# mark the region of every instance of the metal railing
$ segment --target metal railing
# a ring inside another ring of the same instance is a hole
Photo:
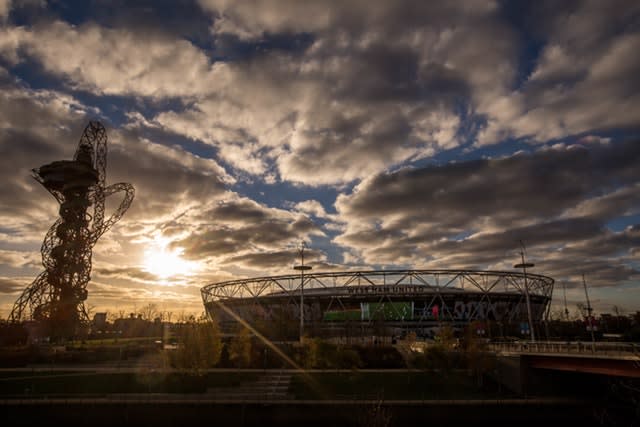
[[[580,341],[517,341],[515,342],[493,342],[488,344],[487,348],[495,352],[510,353],[560,354],[567,355],[573,354],[580,355],[623,356],[635,356],[640,358],[640,344],[627,342],[602,342]]]

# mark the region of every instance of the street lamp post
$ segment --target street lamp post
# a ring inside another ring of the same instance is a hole
[[[522,263],[514,265],[514,268],[523,268],[524,285],[525,297],[526,301],[528,318],[530,334],[531,341],[535,343],[535,336],[532,317],[531,307],[529,294],[527,281],[526,268],[534,267],[534,263],[526,263],[524,257],[524,251],[521,251]]]
[[[304,291],[303,293],[304,285],[304,271],[311,270],[312,266],[304,265],[304,252],[305,246],[304,241],[301,245],[300,253],[301,259],[301,264],[293,267],[295,270],[299,270],[301,275],[300,278],[300,329],[299,336],[300,342],[302,342],[304,330]]]

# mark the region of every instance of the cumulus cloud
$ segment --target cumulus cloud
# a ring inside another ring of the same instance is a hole
[[[58,216],[58,205],[51,195],[30,176],[30,169],[56,160],[71,159],[86,121],[97,112],[71,96],[51,90],[35,90],[24,87],[14,81],[5,79],[1,82],[0,109],[3,120],[0,129],[0,172],[4,184],[0,191],[0,196],[5,203],[0,204],[0,217],[3,221],[0,248],[0,267],[4,274],[22,275],[35,274],[42,270],[39,249],[45,233]],[[177,146],[167,146],[146,139],[133,130],[117,130],[107,124],[109,147],[107,170],[107,184],[122,181],[132,183],[138,192],[131,208],[119,223],[102,238],[94,249],[94,276],[98,279],[120,284],[125,288],[130,285],[151,286],[155,278],[140,269],[142,247],[162,225],[197,204],[216,199],[227,193],[226,187],[234,181],[219,164],[211,159],[200,157]],[[107,199],[106,209],[108,216],[120,201],[117,194]],[[3,299],[0,303],[10,307],[15,295]],[[197,297],[196,292],[190,296],[192,304]],[[101,300],[98,293],[91,303]]]
[[[2,178],[0,213],[0,274],[22,276],[38,262],[40,240],[57,215],[56,202],[29,176],[31,168],[56,160],[70,158],[88,117],[106,119],[110,144],[107,182],[131,182],[138,192],[129,213],[95,246],[95,296],[107,302],[165,298],[197,306],[199,283],[257,273],[287,272],[299,240],[332,243],[309,252],[317,266],[331,270],[340,254],[344,263],[407,266],[510,267],[504,259],[523,238],[540,266],[544,262],[549,272],[575,280],[576,274],[562,262],[580,262],[598,284],[623,283],[636,275],[633,262],[637,262],[638,143],[622,143],[618,133],[633,133],[640,121],[638,4],[621,1],[530,2],[523,16],[514,17],[511,5],[498,1],[450,2],[392,1],[198,0],[172,4],[118,0],[110,3],[89,2],[92,16],[69,15],[67,8],[48,8],[45,3],[27,7],[23,2],[0,2],[0,170]],[[141,266],[144,250],[158,239],[203,267],[196,275],[180,278],[180,290],[163,287]],[[545,146],[532,154],[514,153],[513,138]],[[423,165],[461,154],[472,160],[427,168]],[[287,193],[312,187],[315,195],[299,197]],[[326,203],[338,192],[335,215]],[[111,212],[119,200],[113,195],[106,208]],[[259,191],[261,203],[251,199]]]
[[[638,122],[637,54],[638,34],[632,23],[637,7],[621,1],[605,7],[598,2],[578,2],[567,5],[531,5],[530,25],[544,43],[530,73],[521,85],[517,84],[521,35],[506,19],[500,4],[494,1],[438,4],[411,1],[391,2],[357,2],[265,0],[255,2],[199,1],[199,6],[210,15],[212,52],[205,50],[188,40],[195,35],[184,24],[170,26],[163,31],[153,8],[131,8],[142,25],[139,30],[119,13],[104,26],[92,21],[75,26],[60,20],[39,22],[31,27],[5,27],[0,51],[7,60],[15,62],[24,57],[38,61],[45,70],[63,79],[70,87],[96,93],[182,99],[186,108],[174,108],[158,112],[150,123],[216,147],[220,158],[237,170],[275,183],[278,179],[311,185],[332,185],[358,181],[387,168],[427,157],[466,143],[467,117],[486,118],[486,124],[477,137],[478,147],[516,137],[541,142],[590,131],[633,126]],[[176,22],[187,22],[187,15],[202,26],[191,4]]]
[[[0,277],[0,294],[8,294],[12,296],[17,296],[27,283],[28,279],[13,277]]]
[[[52,223],[57,211],[54,199],[34,180],[30,178],[32,169],[55,159],[72,157],[75,147],[65,150],[63,142],[78,141],[81,129],[79,121],[94,110],[83,105],[71,96],[53,90],[34,90],[17,85],[9,79],[0,79],[0,86],[0,165],[3,184],[0,190],[0,198],[5,202],[0,205],[0,214],[5,234],[16,234],[25,242],[41,238],[47,224]]]
[[[234,181],[217,162],[211,159],[202,158],[187,151],[180,147],[169,147],[126,133],[114,132],[111,136],[112,144],[109,151],[110,167],[107,173],[108,179],[114,181],[126,181],[132,183],[137,190],[136,201],[128,215],[134,217],[148,218],[150,211],[158,218],[169,216],[201,201],[216,197],[224,193],[227,184]]]
[[[26,57],[35,59],[49,72],[65,80],[69,86],[98,94],[143,96],[155,98],[170,97],[195,97],[205,93],[211,93],[227,84],[227,67],[223,64],[212,64],[206,55],[187,40],[175,39],[157,32],[147,33],[125,28],[105,28],[90,22],[77,27],[62,21],[40,23],[31,28],[19,27],[5,28],[0,53],[16,62],[21,59],[21,51]]]
[[[12,1],[10,0],[0,0],[0,22],[6,20],[8,16],[11,9],[11,5]]]
[[[217,202],[189,213],[174,224],[175,227],[181,227],[183,231],[182,239],[175,239],[173,245],[184,249],[184,256],[193,259],[215,258],[219,263],[235,264],[240,260],[255,259],[260,258],[266,260],[252,267],[260,269],[269,267],[267,260],[279,259],[287,253],[295,252],[295,245],[302,239],[307,239],[311,236],[322,236],[324,232],[306,216],[280,209],[271,208],[246,198],[233,196],[229,199]],[[270,265],[272,271],[281,269],[283,265],[278,263]],[[245,261],[247,268],[252,266]]]
[[[314,216],[318,218],[325,218],[328,216],[322,204],[316,200],[307,200],[300,202],[296,203],[294,207],[298,210]]]
[[[487,116],[487,126],[478,136],[478,145],[498,143],[509,137],[525,138],[538,143],[597,130],[604,131],[616,128],[635,127],[640,119],[637,107],[640,101],[640,88],[636,76],[640,71],[640,59],[633,53],[640,48],[640,34],[633,22],[637,18],[640,8],[637,3],[620,1],[603,4],[597,1],[586,1],[563,5],[547,10],[542,6],[533,14],[545,32],[538,36],[546,39],[534,69],[520,88],[493,98],[488,98],[479,104],[478,112]]]
[[[638,245],[636,228],[613,232],[608,227],[609,222],[622,217],[631,217],[639,213],[638,194],[640,151],[636,140],[623,143],[584,147],[566,146],[493,160],[479,160],[420,169],[408,169],[376,176],[364,181],[350,194],[339,195],[335,207],[346,222],[346,230],[334,240],[360,253],[365,261],[372,264],[407,264],[446,267],[485,267],[502,265],[507,257],[514,258],[520,240],[526,241],[531,253],[540,258],[540,266],[550,274],[565,271],[552,261],[554,255],[575,266],[590,258],[597,267],[609,263],[606,271],[616,272],[627,281],[639,274],[626,260],[618,258],[621,253],[631,256],[630,249]],[[600,285],[611,285],[618,282],[604,281],[604,272],[601,280],[593,280]]]
[[[234,84],[206,99],[199,100],[186,110],[159,114],[155,119],[168,129],[205,141],[219,148],[221,157],[235,168],[254,174],[276,173],[280,179],[310,185],[347,183],[364,178],[392,166],[420,159],[460,145],[461,117],[457,107],[460,100],[501,91],[514,72],[514,47],[509,27],[501,22],[494,3],[436,5],[413,2],[306,2],[302,4],[284,1],[232,2],[202,1],[202,6],[216,18],[212,30],[219,39],[234,37],[244,40],[248,47],[266,46],[269,56],[258,50],[246,60],[234,62],[228,69]],[[281,48],[273,41],[276,34],[286,34],[294,40],[311,38],[312,43]],[[302,7],[306,13],[296,13]]]
[[[0,249],[0,265],[6,265],[14,268],[35,267],[39,267],[40,264],[39,259],[39,255],[31,253],[19,251],[5,250]]]

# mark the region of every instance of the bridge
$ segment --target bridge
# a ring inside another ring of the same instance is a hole
[[[566,342],[544,341],[540,342],[521,341],[505,343],[489,343],[489,349],[499,355],[506,356],[519,356],[526,367],[534,369],[547,369],[587,373],[632,378],[640,378],[640,345],[633,343],[594,342]]]
[[[582,384],[585,388],[602,387],[611,381],[637,381],[640,377],[640,345],[632,343],[595,342],[519,341],[517,342],[500,342],[488,344],[488,350],[496,355],[496,370],[492,373],[497,381],[517,393],[526,395],[541,390],[550,390],[573,383],[578,393]]]

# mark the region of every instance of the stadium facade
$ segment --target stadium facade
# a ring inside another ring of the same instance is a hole
[[[270,338],[281,339],[298,339],[300,331],[299,324],[302,315],[305,334],[315,336],[396,335],[411,330],[420,335],[426,335],[435,328],[445,325],[461,328],[472,323],[492,325],[503,333],[528,327],[529,310],[535,327],[549,311],[554,279],[541,275],[516,272],[468,270],[384,270],[380,271],[356,271],[307,273],[236,280],[210,284],[201,289],[203,301],[208,314],[217,319],[224,331],[231,332],[244,322]]]

